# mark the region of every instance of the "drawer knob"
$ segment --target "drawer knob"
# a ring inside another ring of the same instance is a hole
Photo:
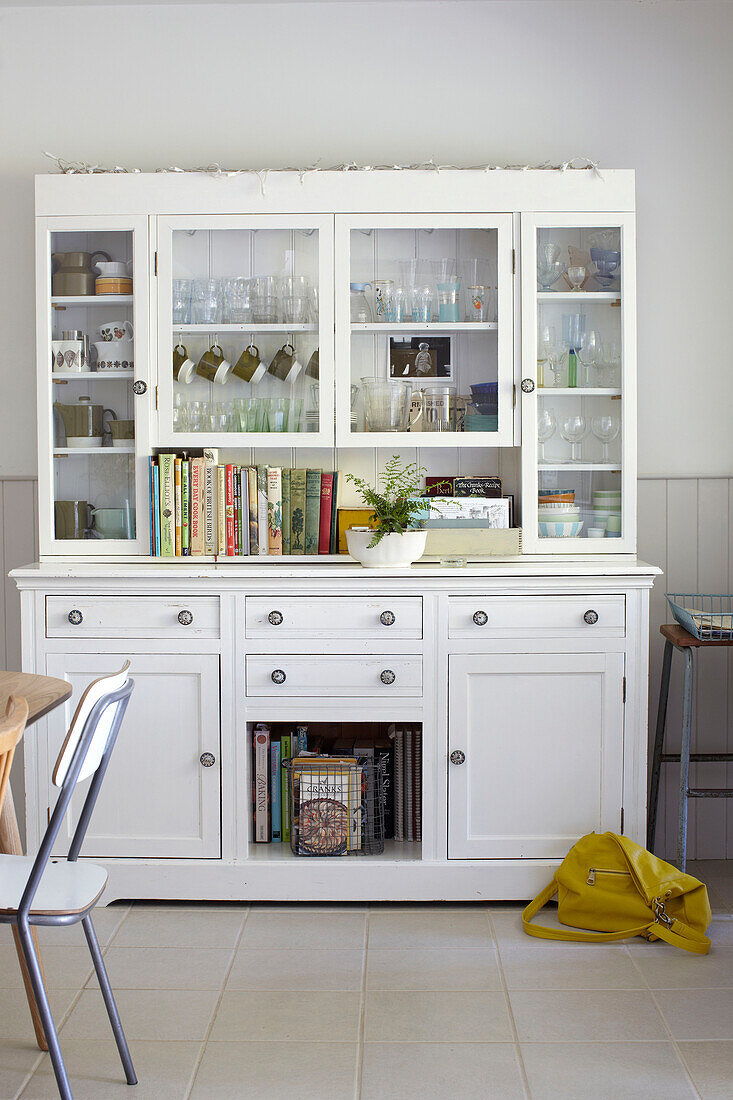
[[[486,612],[482,610],[478,610],[473,614],[472,618],[475,625],[480,626],[485,626],[488,622],[488,616]]]
[[[465,755],[463,751],[459,750],[455,750],[450,753],[450,760],[452,764],[457,765],[462,765],[465,761]]]
[[[283,614],[277,610],[272,610],[268,615],[268,621],[271,625],[276,626],[281,625],[283,621]]]
[[[394,624],[396,620],[396,618],[393,612],[389,610],[381,612],[379,619],[380,623],[384,626],[390,626]]]
[[[597,612],[591,609],[586,611],[583,616],[585,623],[589,625],[593,625],[598,622],[599,617]]]
[[[271,678],[272,682],[278,685],[283,684],[286,680],[286,672],[280,669],[274,669],[271,674]]]
[[[527,393],[532,393],[535,388],[535,384],[533,380],[529,378],[524,378],[521,382],[521,388],[522,392]]]
[[[77,609],[74,609],[69,612],[67,617],[70,624],[75,625],[80,625],[83,621],[83,615],[81,611]]]
[[[200,762],[202,766],[207,768],[212,767],[215,763],[215,757],[212,753],[208,752],[204,752],[200,758]]]
[[[177,617],[179,623],[183,626],[190,626],[193,622],[194,617],[192,611],[184,609],[179,612]]]
[[[147,391],[147,384],[142,380],[137,380],[133,382],[132,388],[134,393],[139,396],[144,395]]]
[[[386,685],[390,685],[394,683],[396,679],[396,675],[394,671],[390,669],[386,669],[381,672],[380,677],[381,682]]]

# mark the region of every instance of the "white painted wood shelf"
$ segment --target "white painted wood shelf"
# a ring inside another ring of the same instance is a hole
[[[134,301],[133,295],[126,295],[108,294],[103,295],[59,296],[51,296],[51,303],[54,308],[59,309],[82,306],[86,307],[99,306],[132,305]]]

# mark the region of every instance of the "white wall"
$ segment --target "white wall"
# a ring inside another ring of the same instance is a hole
[[[590,154],[604,165],[638,170],[639,256],[640,471],[646,476],[726,476],[733,468],[730,266],[733,158],[728,118],[733,100],[733,68],[730,64],[733,5],[719,0],[484,0],[445,2],[394,3],[0,7],[0,324],[5,352],[0,359],[0,473],[27,476],[35,471],[33,350],[33,174],[48,170],[44,149],[72,159],[142,167],[219,163],[242,166],[420,161],[430,157],[455,164],[560,161],[574,154]]]

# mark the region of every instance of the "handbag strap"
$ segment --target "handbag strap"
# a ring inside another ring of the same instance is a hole
[[[674,918],[669,918],[671,924],[667,925],[660,921],[656,921],[648,928],[654,935],[668,943],[691,953],[704,955],[709,952],[711,945],[710,938],[687,925],[683,922]]]

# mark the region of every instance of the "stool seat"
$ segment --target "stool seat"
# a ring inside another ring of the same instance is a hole
[[[703,639],[697,638],[684,629],[680,624],[665,624],[660,626],[660,633],[677,648],[693,647],[698,648],[714,646],[733,646],[733,638],[719,639]]]

